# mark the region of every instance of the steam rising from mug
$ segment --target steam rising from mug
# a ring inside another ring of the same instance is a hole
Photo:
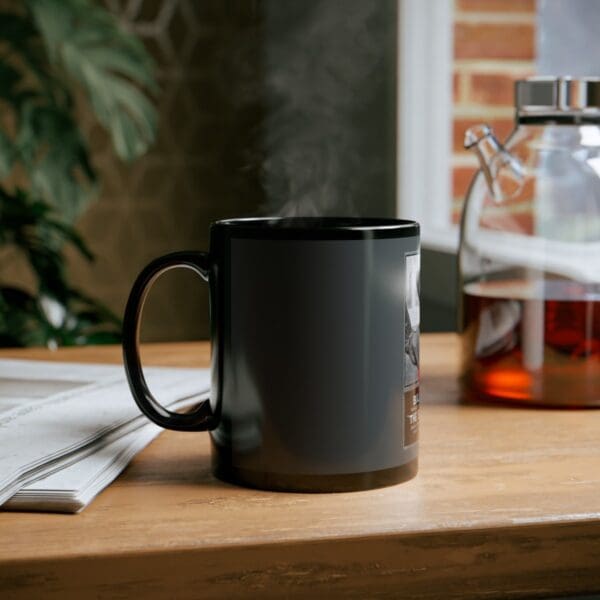
[[[394,2],[378,0],[312,0],[303,2],[265,2],[265,76],[267,104],[262,133],[264,156],[261,166],[261,177],[267,200],[264,211],[285,216],[312,216],[381,212],[385,210],[384,204],[393,203],[394,185],[395,101],[395,11]]]

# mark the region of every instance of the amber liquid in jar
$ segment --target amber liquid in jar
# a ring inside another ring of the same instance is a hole
[[[549,406],[580,407],[600,406],[600,297],[576,283],[558,280],[543,282],[540,294],[540,285],[526,281],[513,280],[498,282],[479,282],[465,285],[463,292],[463,378],[467,398],[474,400],[508,401]]]

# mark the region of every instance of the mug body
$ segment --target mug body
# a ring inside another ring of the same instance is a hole
[[[293,218],[289,219],[239,219],[217,222],[211,227],[210,269],[213,391],[212,405],[217,425],[211,432],[214,475],[224,480],[258,488],[297,491],[349,491],[393,484],[413,477],[417,472],[418,424],[419,229],[417,223],[392,219]]]

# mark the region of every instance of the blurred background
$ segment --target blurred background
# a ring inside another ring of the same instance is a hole
[[[177,249],[207,249],[210,222],[221,218],[263,214],[341,214],[416,217],[424,223],[422,271],[423,331],[455,329],[457,227],[462,201],[477,165],[461,146],[465,128],[487,120],[503,138],[513,129],[513,81],[537,73],[592,75],[599,13],[594,0],[251,0],[88,0],[85,15],[74,0],[0,1],[0,68],[2,132],[0,139],[1,212],[0,227],[0,341],[5,345],[96,343],[118,339],[119,321],[133,278],[152,257]],[[192,274],[174,271],[157,282],[146,308],[143,340],[150,341],[208,338],[207,288]],[[440,181],[433,198],[409,180],[403,155],[430,169],[423,177]],[[413,102],[423,93],[429,100],[418,110],[406,108],[416,70],[423,92],[415,82]],[[409,123],[420,119],[439,128],[424,141]]]

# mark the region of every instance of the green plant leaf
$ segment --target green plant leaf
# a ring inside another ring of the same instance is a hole
[[[10,173],[15,157],[15,149],[11,141],[5,133],[0,129],[0,178],[6,178]]]
[[[63,247],[69,244],[88,260],[94,257],[73,226],[74,219],[94,196],[97,185],[86,142],[78,127],[74,99],[79,86],[99,121],[109,131],[116,153],[129,161],[145,152],[154,139],[157,125],[155,109],[147,94],[157,92],[152,63],[140,39],[119,27],[118,21],[101,4],[85,0],[24,0],[2,4],[0,12],[0,100],[10,126],[0,131],[0,180],[15,173],[26,176],[27,190],[11,181],[11,188],[0,186],[0,246],[16,248],[25,257],[36,280],[36,288],[33,293],[14,287],[0,285],[0,345],[59,345],[118,342],[121,334],[121,321],[113,312],[89,296],[70,286]]]
[[[33,199],[21,189],[17,189],[17,194],[11,195],[0,189],[0,221],[4,226],[0,231],[0,242],[13,245],[25,255],[37,279],[40,292],[56,298],[65,303],[73,294],[67,282],[65,261],[61,250],[65,244],[72,244],[85,258],[92,259],[92,254],[74,228],[69,224],[57,218],[51,206],[43,201]]]
[[[116,315],[107,307],[93,298],[77,289],[71,289],[70,293],[73,299],[77,301],[80,311],[77,315],[78,318],[95,319],[95,324],[103,323],[109,323],[117,326],[120,330],[121,324],[121,319]]]
[[[20,346],[45,345],[47,338],[48,325],[34,297],[24,290],[10,286],[1,286],[0,291],[0,346]]]
[[[32,101],[24,103],[21,111],[20,128],[15,142],[19,155],[29,174],[33,193],[59,209],[67,220],[72,222],[85,206],[95,195],[97,191],[95,174],[89,162],[87,148],[70,113],[53,104],[45,105]]]
[[[79,251],[82,256],[91,261],[94,260],[94,255],[83,239],[71,225],[54,219],[47,219],[47,226],[53,229],[55,233],[60,233],[64,241],[70,243]]]
[[[47,65],[42,52],[42,47],[39,43],[31,45],[31,40],[37,40],[38,36],[37,32],[31,19],[25,14],[14,12],[0,11],[0,38],[9,45],[12,50],[17,52],[26,64],[37,74],[47,74],[44,65]]]
[[[87,0],[27,0],[27,4],[44,39],[52,63],[64,71],[65,75],[81,84],[98,119],[108,130],[117,153],[123,160],[132,160],[143,154],[154,141],[157,125],[156,111],[152,103],[140,92],[140,88],[155,92],[156,87],[151,60],[140,43],[120,29],[118,21],[103,9]]]
[[[96,331],[81,335],[76,338],[76,342],[79,344],[93,345],[114,344],[119,344],[121,341],[121,334],[117,331]]]
[[[21,81],[22,76],[18,71],[4,60],[5,61],[0,61],[0,98],[12,104],[14,103],[16,92],[16,87]],[[1,32],[0,33],[0,39],[3,39]],[[0,23],[1,21],[1,14],[0,16]]]

